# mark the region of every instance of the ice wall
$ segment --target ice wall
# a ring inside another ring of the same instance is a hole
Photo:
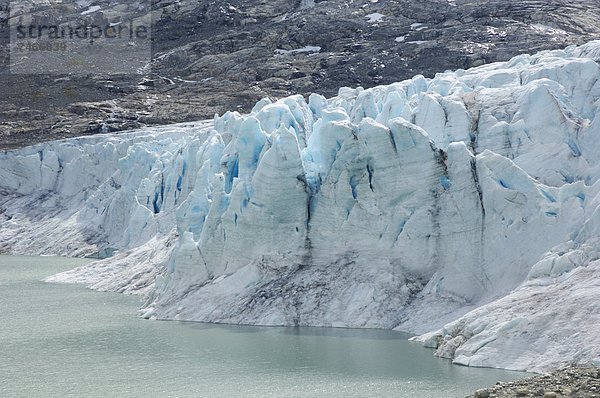
[[[593,256],[567,266],[548,266],[553,256],[565,257],[563,244],[575,253],[595,237],[600,135],[600,41],[580,47],[517,57],[508,62],[439,74],[433,79],[420,78],[366,90],[343,88],[335,98],[293,96],[276,101],[261,100],[248,116],[232,112],[205,123],[162,127],[138,132],[55,142],[0,154],[0,250],[16,253],[113,256],[87,267],[57,276],[52,281],[83,282],[98,289],[149,293],[143,316],[157,318],[276,325],[309,325],[394,328],[421,333],[467,318],[421,339],[428,345],[440,345],[439,354],[470,365],[535,368],[497,350],[483,354],[476,342],[479,334],[463,328],[471,319],[482,320],[482,312],[467,312],[482,305],[499,306],[541,278],[550,285],[592,263]],[[494,327],[501,319],[492,317],[485,335],[504,345],[511,339]],[[599,326],[597,318],[579,329],[579,342],[597,341],[590,330]],[[593,361],[596,353],[577,353],[578,362]],[[515,315],[510,305],[502,321]],[[559,362],[548,357],[545,367]],[[556,287],[557,296],[570,291]],[[570,308],[581,311],[575,299]]]

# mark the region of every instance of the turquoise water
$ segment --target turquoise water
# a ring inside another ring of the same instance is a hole
[[[211,325],[192,323],[148,321],[135,316],[141,298],[115,294],[94,292],[79,286],[46,284],[40,279],[82,264],[86,260],[40,257],[0,256],[0,397],[351,397],[461,397],[478,388],[524,377],[523,373],[461,367],[433,357],[432,352],[406,340],[406,335],[390,331],[306,328],[275,328]]]

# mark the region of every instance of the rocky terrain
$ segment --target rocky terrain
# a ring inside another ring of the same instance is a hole
[[[600,369],[596,368],[569,368],[546,375],[541,375],[518,381],[506,383],[499,383],[494,387],[478,390],[467,398],[498,398],[531,397],[556,398],[562,397],[585,398],[600,397]]]
[[[293,93],[306,94],[316,92],[330,97],[342,86],[370,87],[402,80],[420,73],[428,77],[447,69],[465,68],[508,59],[514,55],[587,42],[600,34],[600,8],[596,0],[569,1],[565,0],[423,0],[419,1],[357,0],[275,0],[269,1],[243,0],[215,1],[209,0],[151,1],[151,11],[135,2],[118,2],[106,0],[86,0],[66,2],[61,6],[62,19],[80,18],[82,13],[96,21],[112,22],[116,19],[152,12],[153,61],[147,67],[131,74],[78,76],[66,70],[64,75],[10,75],[8,65],[8,0],[0,1],[0,149],[14,148],[46,140],[208,118],[228,110],[250,111],[252,105],[262,97],[279,98]]]

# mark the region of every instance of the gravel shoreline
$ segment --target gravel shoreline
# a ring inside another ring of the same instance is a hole
[[[518,381],[502,383],[498,383],[493,387],[478,390],[466,398],[497,398],[530,397],[557,398],[563,397],[576,398],[591,398],[596,397],[600,398],[600,368],[590,367],[575,367],[560,370],[548,375],[540,375]]]

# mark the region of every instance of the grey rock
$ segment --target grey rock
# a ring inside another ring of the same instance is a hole
[[[488,398],[490,397],[490,393],[489,390],[485,389],[479,389],[481,390],[477,390],[474,395],[475,397],[476,398]]]

